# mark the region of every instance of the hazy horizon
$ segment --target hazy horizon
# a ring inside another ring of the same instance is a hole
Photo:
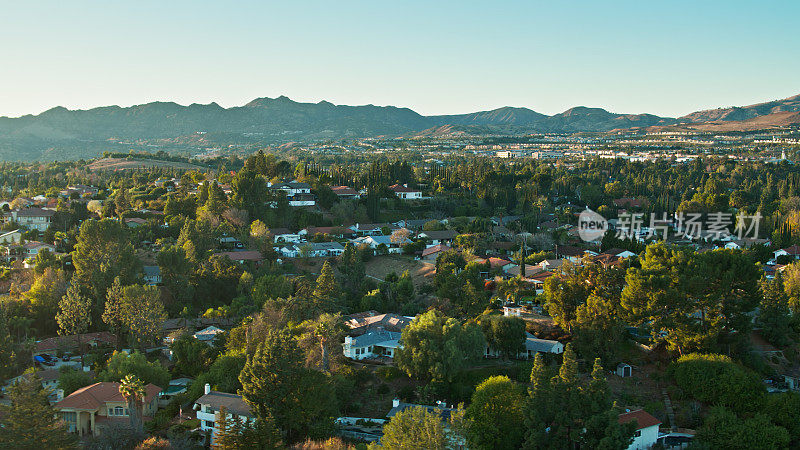
[[[6,5],[0,35],[7,45],[0,46],[0,54],[6,70],[0,72],[0,116],[16,117],[39,113],[57,106],[76,109],[166,101],[183,104],[216,102],[225,108],[244,104],[255,98],[285,95],[296,101],[407,107],[423,115],[460,114],[508,106],[525,107],[551,116],[575,106],[600,107],[616,113],[649,113],[673,118],[701,109],[748,105],[799,94],[800,40],[794,23],[800,12],[799,2],[672,2],[667,5],[627,1],[558,3],[546,2],[442,2],[432,5],[415,0],[391,5],[360,1],[335,4],[312,1],[299,4],[225,3],[176,1],[164,4],[146,0],[135,4],[89,1],[71,5],[47,0],[36,4]]]

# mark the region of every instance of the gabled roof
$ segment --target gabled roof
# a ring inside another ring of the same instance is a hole
[[[662,422],[643,410],[637,410],[624,413],[619,415],[619,423],[624,424],[636,420],[637,424],[637,430],[639,430],[653,426],[660,425]]]
[[[423,231],[418,234],[423,235],[432,240],[444,240],[453,239],[459,234],[454,230],[436,230],[432,231]]]
[[[424,257],[433,254],[447,251],[452,250],[452,248],[446,245],[442,244],[437,245],[426,248],[422,251],[422,256]]]
[[[351,188],[348,186],[333,186],[335,187],[331,187],[331,189],[335,194],[339,196],[358,195],[359,193],[355,190]]]
[[[364,313],[354,314],[346,318],[346,325],[352,329],[379,327],[392,331],[400,331],[413,320],[407,317],[391,313],[383,314],[378,314],[374,311],[368,311]]]
[[[789,255],[796,256],[796,255],[800,255],[800,246],[796,245],[792,245],[792,246],[782,249],[784,251]]]
[[[83,388],[79,389],[55,404],[56,409],[68,408],[70,409],[93,410],[98,409],[108,402],[125,402],[126,400],[119,391],[120,382],[99,382]],[[148,403],[162,391],[161,388],[152,384],[148,384],[144,387],[146,392],[144,403]]]
[[[19,217],[51,217],[57,212],[53,210],[33,207],[33,208],[20,209],[15,211],[18,218]]]
[[[377,345],[387,347],[398,347],[401,336],[401,332],[397,332],[375,329],[377,330],[370,330],[363,335],[352,337],[352,341],[351,345],[354,347],[367,347]]]
[[[401,184],[395,184],[391,186],[389,186],[389,189],[396,193],[403,192],[422,192],[418,189],[413,189]]]
[[[215,411],[217,411],[224,407],[228,413],[251,417],[252,415],[249,405],[244,401],[242,397],[236,394],[214,391],[209,392],[198,399],[195,403],[202,405],[211,405]]]
[[[75,334],[68,336],[59,336],[46,339],[36,343],[35,352],[43,352],[51,350],[56,350],[60,348],[71,349],[77,345],[77,339]],[[91,342],[102,342],[115,347],[117,341],[116,336],[106,331],[101,332],[87,333],[80,335],[80,342],[84,344]]]

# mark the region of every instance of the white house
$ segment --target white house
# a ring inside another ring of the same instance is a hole
[[[212,391],[210,384],[206,384],[204,394],[195,403],[194,408],[197,412],[196,416],[200,421],[200,427],[205,432],[210,432],[211,436],[211,443],[213,443],[217,430],[217,421],[220,417],[220,411],[224,409],[228,418],[233,418],[238,417],[244,422],[252,423],[256,420],[254,415],[242,397],[238,395],[224,392]]]
[[[524,350],[516,355],[516,359],[529,359],[535,357],[536,353],[543,353],[560,354],[564,352],[564,345],[558,341],[551,340],[539,339],[526,331],[526,339],[524,343]],[[485,351],[484,356],[488,358],[501,356],[498,350],[492,348],[487,345]]]
[[[22,235],[19,229],[10,231],[0,234],[0,244],[6,244],[19,243],[21,239]]]
[[[422,194],[421,190],[409,188],[406,184],[396,184],[389,187],[390,190],[394,192],[397,197],[403,200],[407,200],[422,199]]]
[[[285,257],[295,258],[303,256],[306,251],[308,257],[329,257],[341,255],[344,251],[344,246],[337,242],[311,242],[298,245],[292,244],[285,246],[280,249],[280,253]]]
[[[657,442],[659,435],[659,426],[661,422],[650,414],[643,410],[634,410],[619,415],[619,423],[624,424],[636,420],[637,426],[633,442],[629,445],[628,450],[642,450],[651,448]]]
[[[143,266],[143,277],[144,281],[147,285],[156,286],[162,282],[162,278],[159,266]]]
[[[402,347],[400,343],[401,333],[377,329],[368,331],[364,334],[359,336],[346,336],[343,346],[344,356],[355,360],[359,360],[367,358],[384,357],[393,358],[396,349]]]
[[[800,246],[796,245],[792,245],[792,246],[782,249],[777,250],[773,252],[774,256],[774,260],[781,256],[785,256],[787,255],[792,257],[792,259],[796,260],[800,259]]]
[[[224,330],[221,329],[214,326],[210,326],[193,334],[193,337],[199,341],[207,343],[208,345],[212,345],[213,341],[219,334],[224,333]]]
[[[363,244],[367,245],[374,250],[382,245],[386,245],[389,254],[397,254],[402,253],[402,246],[412,243],[412,241],[406,237],[398,238],[393,238],[393,236],[364,236],[352,240],[353,244],[357,246]]]
[[[294,233],[289,230],[285,228],[281,228],[272,230],[272,235],[275,243],[293,243],[298,244],[306,241],[305,237],[298,233]]]

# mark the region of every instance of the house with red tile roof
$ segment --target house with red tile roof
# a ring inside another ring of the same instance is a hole
[[[661,422],[650,414],[645,411],[640,409],[620,414],[618,419],[620,424],[624,424],[635,421],[636,425],[636,429],[633,442],[628,446],[628,450],[650,449],[657,441],[659,436],[659,426]]]
[[[407,200],[418,199],[422,198],[422,192],[417,189],[409,188],[407,184],[393,184],[395,185],[389,186],[389,190],[393,191],[397,197],[403,200]]]
[[[130,415],[127,401],[119,391],[120,383],[116,382],[99,382],[80,389],[54,404],[58,417],[66,422],[68,431],[83,435],[98,436],[102,431],[103,426],[129,423]],[[161,388],[152,384],[147,384],[140,414],[144,420],[150,420],[158,409],[158,397],[162,390]]]
[[[441,253],[451,250],[453,249],[448,246],[443,244],[439,244],[426,248],[422,251],[422,260],[435,261]]]

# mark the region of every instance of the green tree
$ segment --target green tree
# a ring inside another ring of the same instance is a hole
[[[390,450],[411,450],[415,449],[440,450],[447,448],[447,436],[440,415],[421,407],[412,407],[399,412],[393,416],[389,422],[384,425],[380,447]]]
[[[73,284],[69,288],[59,303],[59,311],[56,316],[56,320],[59,328],[59,334],[66,336],[74,336],[77,347],[81,354],[81,364],[84,365],[84,348],[81,339],[81,334],[86,332],[92,321],[91,312],[91,300],[87,297],[81,295],[79,288]]]
[[[452,381],[453,377],[471,362],[480,358],[484,351],[485,341],[479,326],[472,324],[462,324],[458,320],[447,317],[437,310],[432,309],[414,319],[402,332],[403,347],[398,349],[395,356],[396,366],[410,375],[424,380],[443,381]]]
[[[321,272],[316,281],[316,285],[313,291],[312,296],[316,309],[322,311],[332,311],[338,298],[339,288],[331,265],[329,261],[325,261],[322,267]]]
[[[91,373],[80,370],[75,370],[71,367],[67,366],[62,366],[59,370],[58,387],[64,391],[64,396],[67,396],[79,389],[94,383],[94,377]]]
[[[242,387],[242,395],[257,417],[262,420],[274,419],[276,425],[282,432],[287,442],[292,442],[305,437],[321,437],[332,431],[333,417],[336,411],[335,397],[327,378],[318,372],[304,368],[302,362],[302,356],[295,338],[284,332],[270,331],[256,349],[255,353],[249,357],[239,377]]]
[[[784,347],[790,343],[791,323],[791,313],[789,306],[788,298],[785,292],[782,279],[780,272],[777,272],[774,279],[770,282],[762,278],[761,285],[762,297],[759,308],[759,312],[756,321],[756,325],[761,328],[761,334],[772,344],[779,347]]]
[[[526,339],[525,330],[525,321],[516,317],[494,316],[489,316],[481,320],[481,326],[488,345],[492,348],[501,352],[502,355],[507,358],[513,358],[525,350],[524,344]]]
[[[470,404],[466,410],[466,421],[467,441],[470,448],[483,449],[516,449],[520,447],[524,437],[525,421],[524,410],[526,399],[524,388],[516,384],[507,377],[503,376],[495,376],[489,378],[477,386]]]
[[[157,286],[131,285],[125,287],[122,292],[122,322],[131,340],[131,344],[136,348],[144,350],[146,346],[153,344],[160,335],[161,327],[167,316],[160,298],[160,292]]]
[[[158,362],[149,362],[143,354],[135,351],[130,354],[125,351],[115,351],[107,362],[106,369],[99,374],[99,379],[106,381],[117,381],[129,375],[133,375],[147,385],[151,383],[163,388],[167,388],[170,378],[170,372]]]
[[[742,419],[733,412],[721,406],[713,407],[701,427],[697,432],[695,439],[709,448],[742,449],[768,449],[787,448],[790,442],[790,436],[786,429],[772,424],[767,416],[763,414],[757,414],[750,418]]]
[[[41,386],[41,379],[37,376],[33,376],[15,383],[8,391],[9,406],[0,406],[2,413],[0,417],[0,446],[10,449],[31,450],[36,450],[44,448],[61,450],[77,448],[77,443],[74,435],[67,433],[67,426],[63,420],[53,420],[57,413],[48,401],[48,392]]]
[[[99,320],[102,313],[107,290],[112,284],[114,279],[118,276],[123,285],[133,284],[141,270],[141,262],[135,255],[128,230],[118,222],[110,219],[98,220],[87,220],[81,226],[72,256],[75,272],[73,283],[77,284],[93,300],[92,309],[93,317]]]

